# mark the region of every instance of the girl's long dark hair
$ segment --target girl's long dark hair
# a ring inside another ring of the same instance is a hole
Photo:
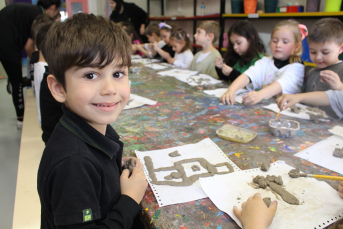
[[[265,49],[264,45],[262,41],[259,37],[258,32],[252,24],[246,20],[240,20],[233,24],[230,29],[228,33],[228,37],[229,41],[228,44],[227,51],[224,57],[224,62],[229,66],[234,66],[238,60],[239,66],[243,66],[251,61],[256,57],[259,57],[259,53],[265,54]],[[245,37],[249,43],[249,47],[246,53],[240,56],[234,51],[233,45],[230,40],[230,36],[234,33],[238,35]]]

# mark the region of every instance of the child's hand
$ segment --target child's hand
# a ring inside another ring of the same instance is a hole
[[[252,91],[248,93],[242,97],[243,101],[243,104],[246,105],[253,105],[261,101],[262,99],[261,93],[257,91]]]
[[[156,51],[159,47],[157,42],[156,42],[152,43],[152,44]]]
[[[229,76],[233,69],[229,66],[225,64],[223,64],[222,67],[222,73],[227,76]]]
[[[143,165],[138,158],[134,157],[122,157],[122,159],[121,166],[123,167],[126,160],[128,160],[132,158],[135,162],[136,166],[134,166],[142,169],[143,169],[144,166]]]
[[[280,96],[276,99],[276,102],[278,106],[281,111],[286,109],[291,106],[295,105],[295,104],[300,102],[301,99],[300,98],[299,94],[284,94]]]
[[[216,57],[215,62],[216,67],[221,68],[222,68],[223,64],[223,60],[222,57]]]
[[[129,196],[139,204],[142,200],[144,196],[148,183],[144,174],[143,170],[143,166],[144,165],[140,164],[142,166],[138,167],[134,167],[131,175],[129,178],[129,171],[128,169],[124,169],[120,177],[121,194]]]
[[[244,229],[267,229],[270,224],[271,224],[276,212],[277,208],[277,202],[273,201],[268,208],[262,199],[260,194],[256,193],[253,197],[250,197],[247,201],[242,204],[242,210],[239,210],[236,205],[232,208],[235,215],[241,222]]]
[[[230,88],[224,93],[225,94],[221,96],[220,99],[223,104],[234,105],[235,101],[235,91],[230,90]]]
[[[326,82],[330,85],[331,89],[336,90],[343,90],[343,84],[340,79],[340,78],[337,73],[334,72],[330,70],[324,70],[320,72],[321,80],[321,82]]]
[[[343,197],[343,181],[340,181],[338,188],[339,190],[339,195],[342,199]]]

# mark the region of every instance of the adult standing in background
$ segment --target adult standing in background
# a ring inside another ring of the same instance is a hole
[[[133,3],[129,3],[125,2],[122,0],[110,0],[110,6],[113,10],[110,16],[110,20],[117,22],[128,21],[132,23],[136,30],[140,35],[143,41],[147,38],[143,36],[145,32],[145,28],[148,22],[148,16],[146,12],[135,4]]]
[[[34,5],[26,3],[17,3],[11,4],[3,8],[0,12],[0,60],[8,76],[12,88],[11,90],[13,102],[16,110],[17,118],[17,128],[21,129],[23,120],[24,110],[23,83],[21,52],[24,48],[29,58],[34,50],[34,42],[31,35],[31,25],[38,15],[42,14],[46,14],[52,18],[56,16],[61,5],[61,0],[38,0],[37,5]]]

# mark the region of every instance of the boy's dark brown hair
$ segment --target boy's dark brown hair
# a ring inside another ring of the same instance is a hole
[[[96,67],[101,69],[110,64],[117,59],[120,66],[131,66],[131,43],[130,39],[124,30],[118,25],[103,17],[90,14],[79,13],[63,22],[56,22],[51,26],[43,43],[42,53],[46,60],[49,66],[49,72],[54,75],[57,81],[66,89],[65,84],[65,72],[74,66],[82,68],[87,67]]]
[[[158,36],[160,36],[160,29],[158,25],[156,24],[150,24],[146,27],[145,34],[146,35],[152,36],[152,33],[154,33]]]
[[[46,36],[49,29],[52,25],[54,23],[51,23],[47,24],[41,27],[36,36],[36,46],[39,51],[41,51],[43,42]]]
[[[185,45],[182,49],[181,52],[182,53],[187,50],[190,49],[192,52],[192,46],[191,42],[189,38],[189,36],[183,29],[179,28],[180,29],[175,30],[172,34],[170,38],[171,39],[175,40],[176,42],[181,43],[183,41],[185,41],[186,44]]]
[[[343,24],[339,19],[335,18],[324,18],[315,22],[314,24],[309,31],[308,37],[307,38],[308,42],[322,43],[329,42],[334,42],[338,45],[341,45],[343,42]]]
[[[199,24],[198,28],[203,29],[204,29],[207,34],[212,33],[214,34],[214,38],[212,42],[212,44],[216,42],[219,38],[221,31],[220,27],[218,23],[214,21],[203,21]]]
[[[45,26],[45,25],[54,23],[54,19],[49,16],[45,14],[41,14],[36,17],[36,18],[33,22],[31,28],[31,36],[34,41],[36,40],[36,36],[41,27]]]

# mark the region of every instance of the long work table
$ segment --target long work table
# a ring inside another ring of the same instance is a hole
[[[157,105],[139,107],[123,111],[113,126],[119,134],[124,144],[124,156],[135,156],[135,150],[146,151],[169,148],[189,144],[197,143],[205,138],[209,138],[218,145],[223,152],[242,170],[260,167],[262,162],[266,160],[272,162],[283,159],[289,166],[298,167],[303,171],[313,174],[334,175],[338,174],[320,166],[292,155],[332,135],[328,130],[342,122],[334,121],[316,124],[309,120],[296,119],[300,122],[301,127],[296,136],[292,138],[276,137],[272,135],[268,124],[269,120],[275,118],[276,114],[261,107],[272,103],[274,99],[267,99],[256,105],[248,106],[237,104],[230,106],[221,104],[218,98],[205,94],[203,90],[229,87],[225,82],[216,85],[196,86],[191,86],[172,77],[158,75],[156,71],[144,66],[140,74],[130,73],[131,87],[131,93],[157,101]],[[172,228],[201,228],[236,229],[240,228],[227,214],[221,211],[207,198],[180,204],[160,207],[149,185],[142,203],[143,217],[149,228],[167,229]],[[231,124],[257,132],[257,138],[246,144],[231,141],[218,137],[215,131],[225,124]],[[325,180],[334,188],[338,188],[338,181]],[[295,119],[281,115],[280,118]]]

